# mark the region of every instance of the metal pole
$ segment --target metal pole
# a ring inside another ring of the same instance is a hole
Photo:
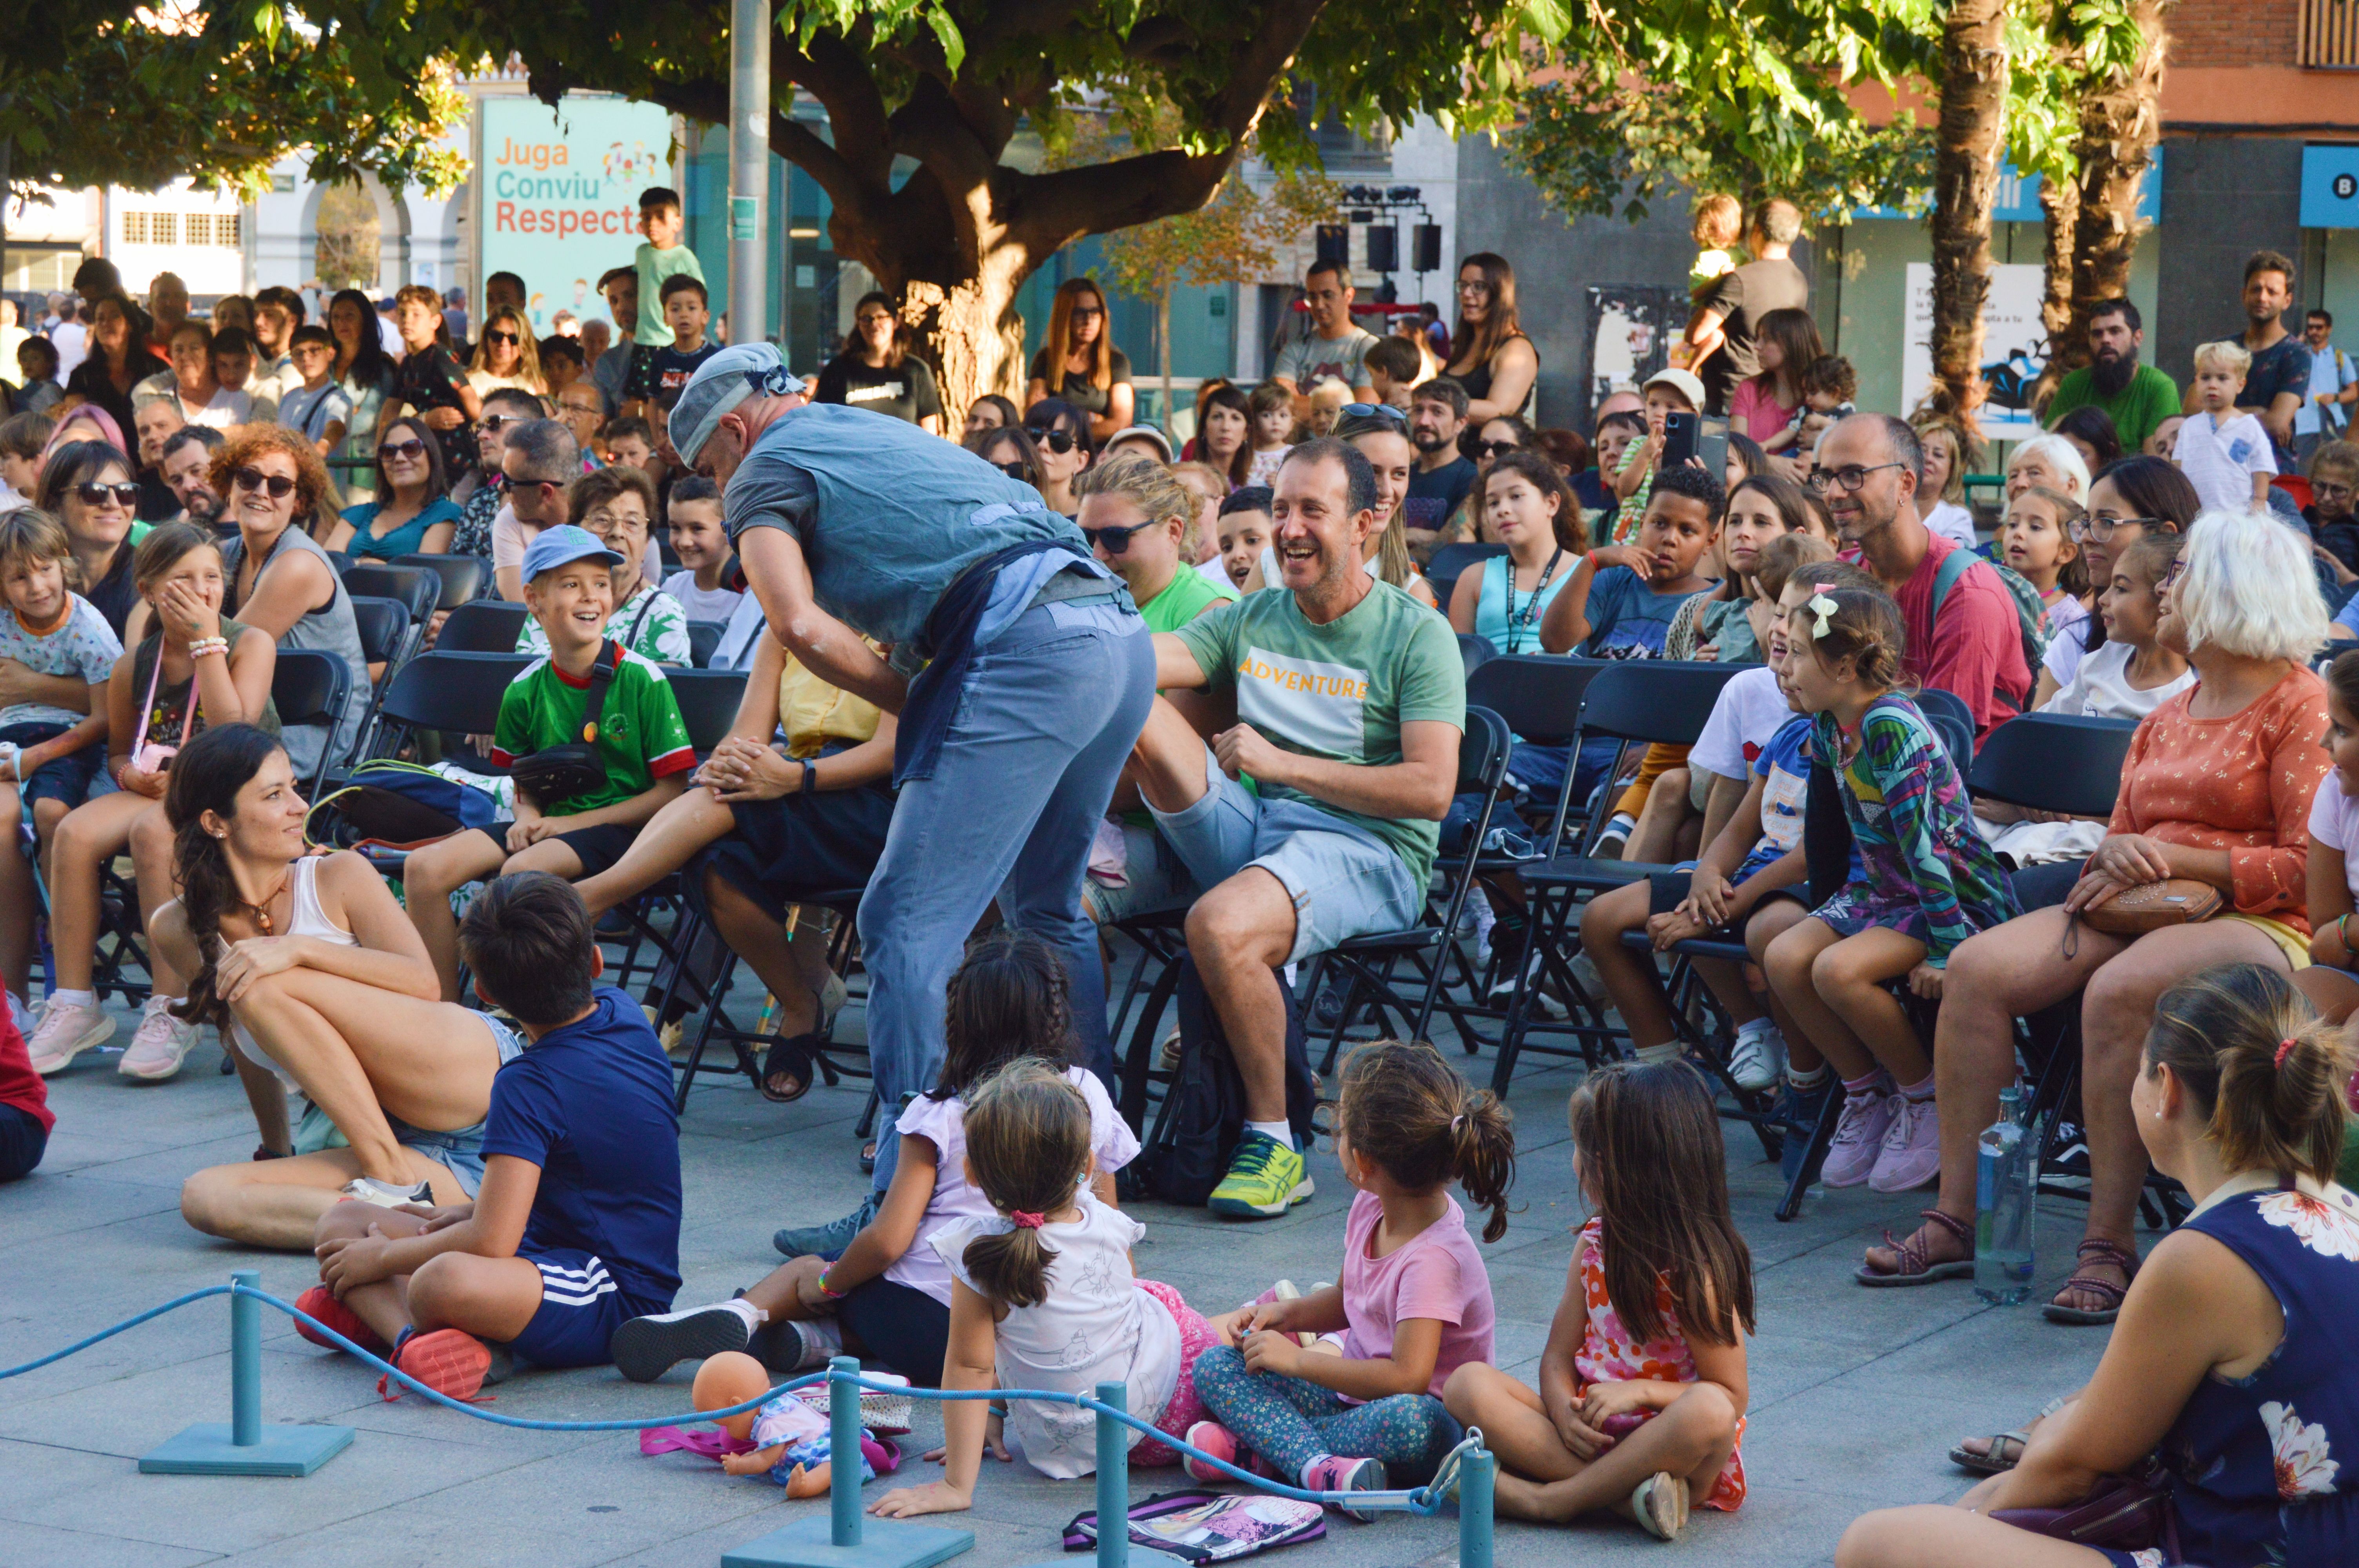
[[[771,110],[770,41],[773,21],[769,0],[733,0],[731,35],[729,257],[729,340],[734,345],[761,342],[767,335],[766,239],[763,209],[768,184],[768,125]]]
[[[1103,1410],[1096,1415],[1096,1447],[1097,1568],[1125,1568],[1127,1557],[1128,1460],[1128,1428]],[[1094,1394],[1099,1402],[1115,1411],[1126,1411],[1126,1385],[1119,1381],[1107,1381],[1097,1384]]]
[[[863,1517],[860,1390],[853,1380],[860,1374],[858,1358],[841,1355],[831,1359],[829,1379],[831,1429],[831,1541],[836,1549],[857,1548],[862,1542]]]
[[[261,1444],[261,1383],[259,1302],[253,1296],[237,1291],[231,1296],[233,1400],[232,1445],[240,1448],[255,1448]],[[241,1270],[233,1272],[233,1284],[247,1291],[260,1290],[259,1271]]]
[[[1462,1462],[1459,1483],[1460,1532],[1459,1568],[1493,1568],[1495,1455],[1482,1448],[1468,1453]]]

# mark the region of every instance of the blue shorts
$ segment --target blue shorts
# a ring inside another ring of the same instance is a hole
[[[507,1346],[518,1357],[546,1368],[602,1365],[611,1362],[610,1342],[616,1326],[631,1317],[669,1311],[670,1302],[643,1302],[624,1294],[597,1256],[579,1249],[557,1249],[537,1251],[520,1249],[517,1255],[541,1271],[543,1292],[542,1303],[525,1329]]]
[[[85,803],[92,795],[92,786],[103,771],[107,746],[103,739],[41,766],[16,785],[29,822],[31,803],[46,798],[60,800],[69,811]],[[31,722],[0,727],[0,740],[23,748],[43,743],[65,733],[71,726],[52,722]]]

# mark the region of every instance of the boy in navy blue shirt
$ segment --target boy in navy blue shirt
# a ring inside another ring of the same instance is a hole
[[[495,1076],[484,1143],[485,1173],[475,1203],[440,1208],[342,1204],[321,1217],[317,1245],[322,1281],[342,1310],[316,1315],[363,1346],[391,1345],[389,1359],[418,1381],[456,1399],[473,1398],[495,1364],[489,1342],[528,1362],[551,1368],[606,1364],[614,1328],[633,1316],[669,1310],[677,1288],[682,1184],[669,1065],[639,1007],[616,989],[594,985],[603,967],[589,914],[571,884],[549,872],[521,872],[490,881],[468,911],[459,939],[482,996],[513,1014],[531,1044]]]

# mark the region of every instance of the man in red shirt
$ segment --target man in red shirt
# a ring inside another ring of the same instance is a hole
[[[1974,561],[1935,609],[1934,591],[1942,561],[1961,546],[1930,532],[1918,514],[1916,497],[1923,463],[1921,445],[1908,423],[1886,416],[1859,413],[1830,427],[1818,447],[1810,485],[1821,494],[1844,541],[1857,548],[1862,566],[1878,579],[1897,602],[1908,640],[1904,668],[1921,687],[1946,689],[1962,700],[1973,715],[1977,747],[1994,727],[2025,709],[2033,690],[2033,676],[2025,660],[2020,621],[2014,598],[1988,562]]]

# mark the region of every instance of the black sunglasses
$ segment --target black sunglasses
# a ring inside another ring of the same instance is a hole
[[[414,437],[380,445],[377,450],[378,460],[382,462],[402,458],[416,458],[423,455],[426,449],[421,440]]]
[[[1072,432],[1057,428],[1034,428],[1027,426],[1027,432],[1037,444],[1046,445],[1051,452],[1060,455],[1072,451],[1076,444],[1076,438]]]
[[[255,467],[245,466],[235,470],[232,476],[233,484],[238,489],[249,492],[265,491],[272,499],[283,499],[296,488],[296,480],[286,475],[266,475]]]
[[[1005,462],[994,462],[992,466],[1018,481],[1031,483],[1026,464],[1020,461],[1006,461]]]
[[[484,335],[485,341],[511,344],[518,343],[521,340],[520,335],[515,332],[492,330],[487,330]]]
[[[1103,547],[1108,555],[1118,556],[1125,553],[1134,534],[1157,526],[1152,522],[1135,525],[1082,529],[1084,537],[1093,546]]]
[[[127,508],[135,506],[139,497],[139,486],[135,482],[124,482],[112,485],[92,481],[85,481],[75,486],[75,492],[84,503],[93,506],[103,505],[111,496],[118,505]]]
[[[1508,451],[1521,449],[1516,442],[1509,440],[1477,441],[1474,449],[1479,457],[1493,458]]]

